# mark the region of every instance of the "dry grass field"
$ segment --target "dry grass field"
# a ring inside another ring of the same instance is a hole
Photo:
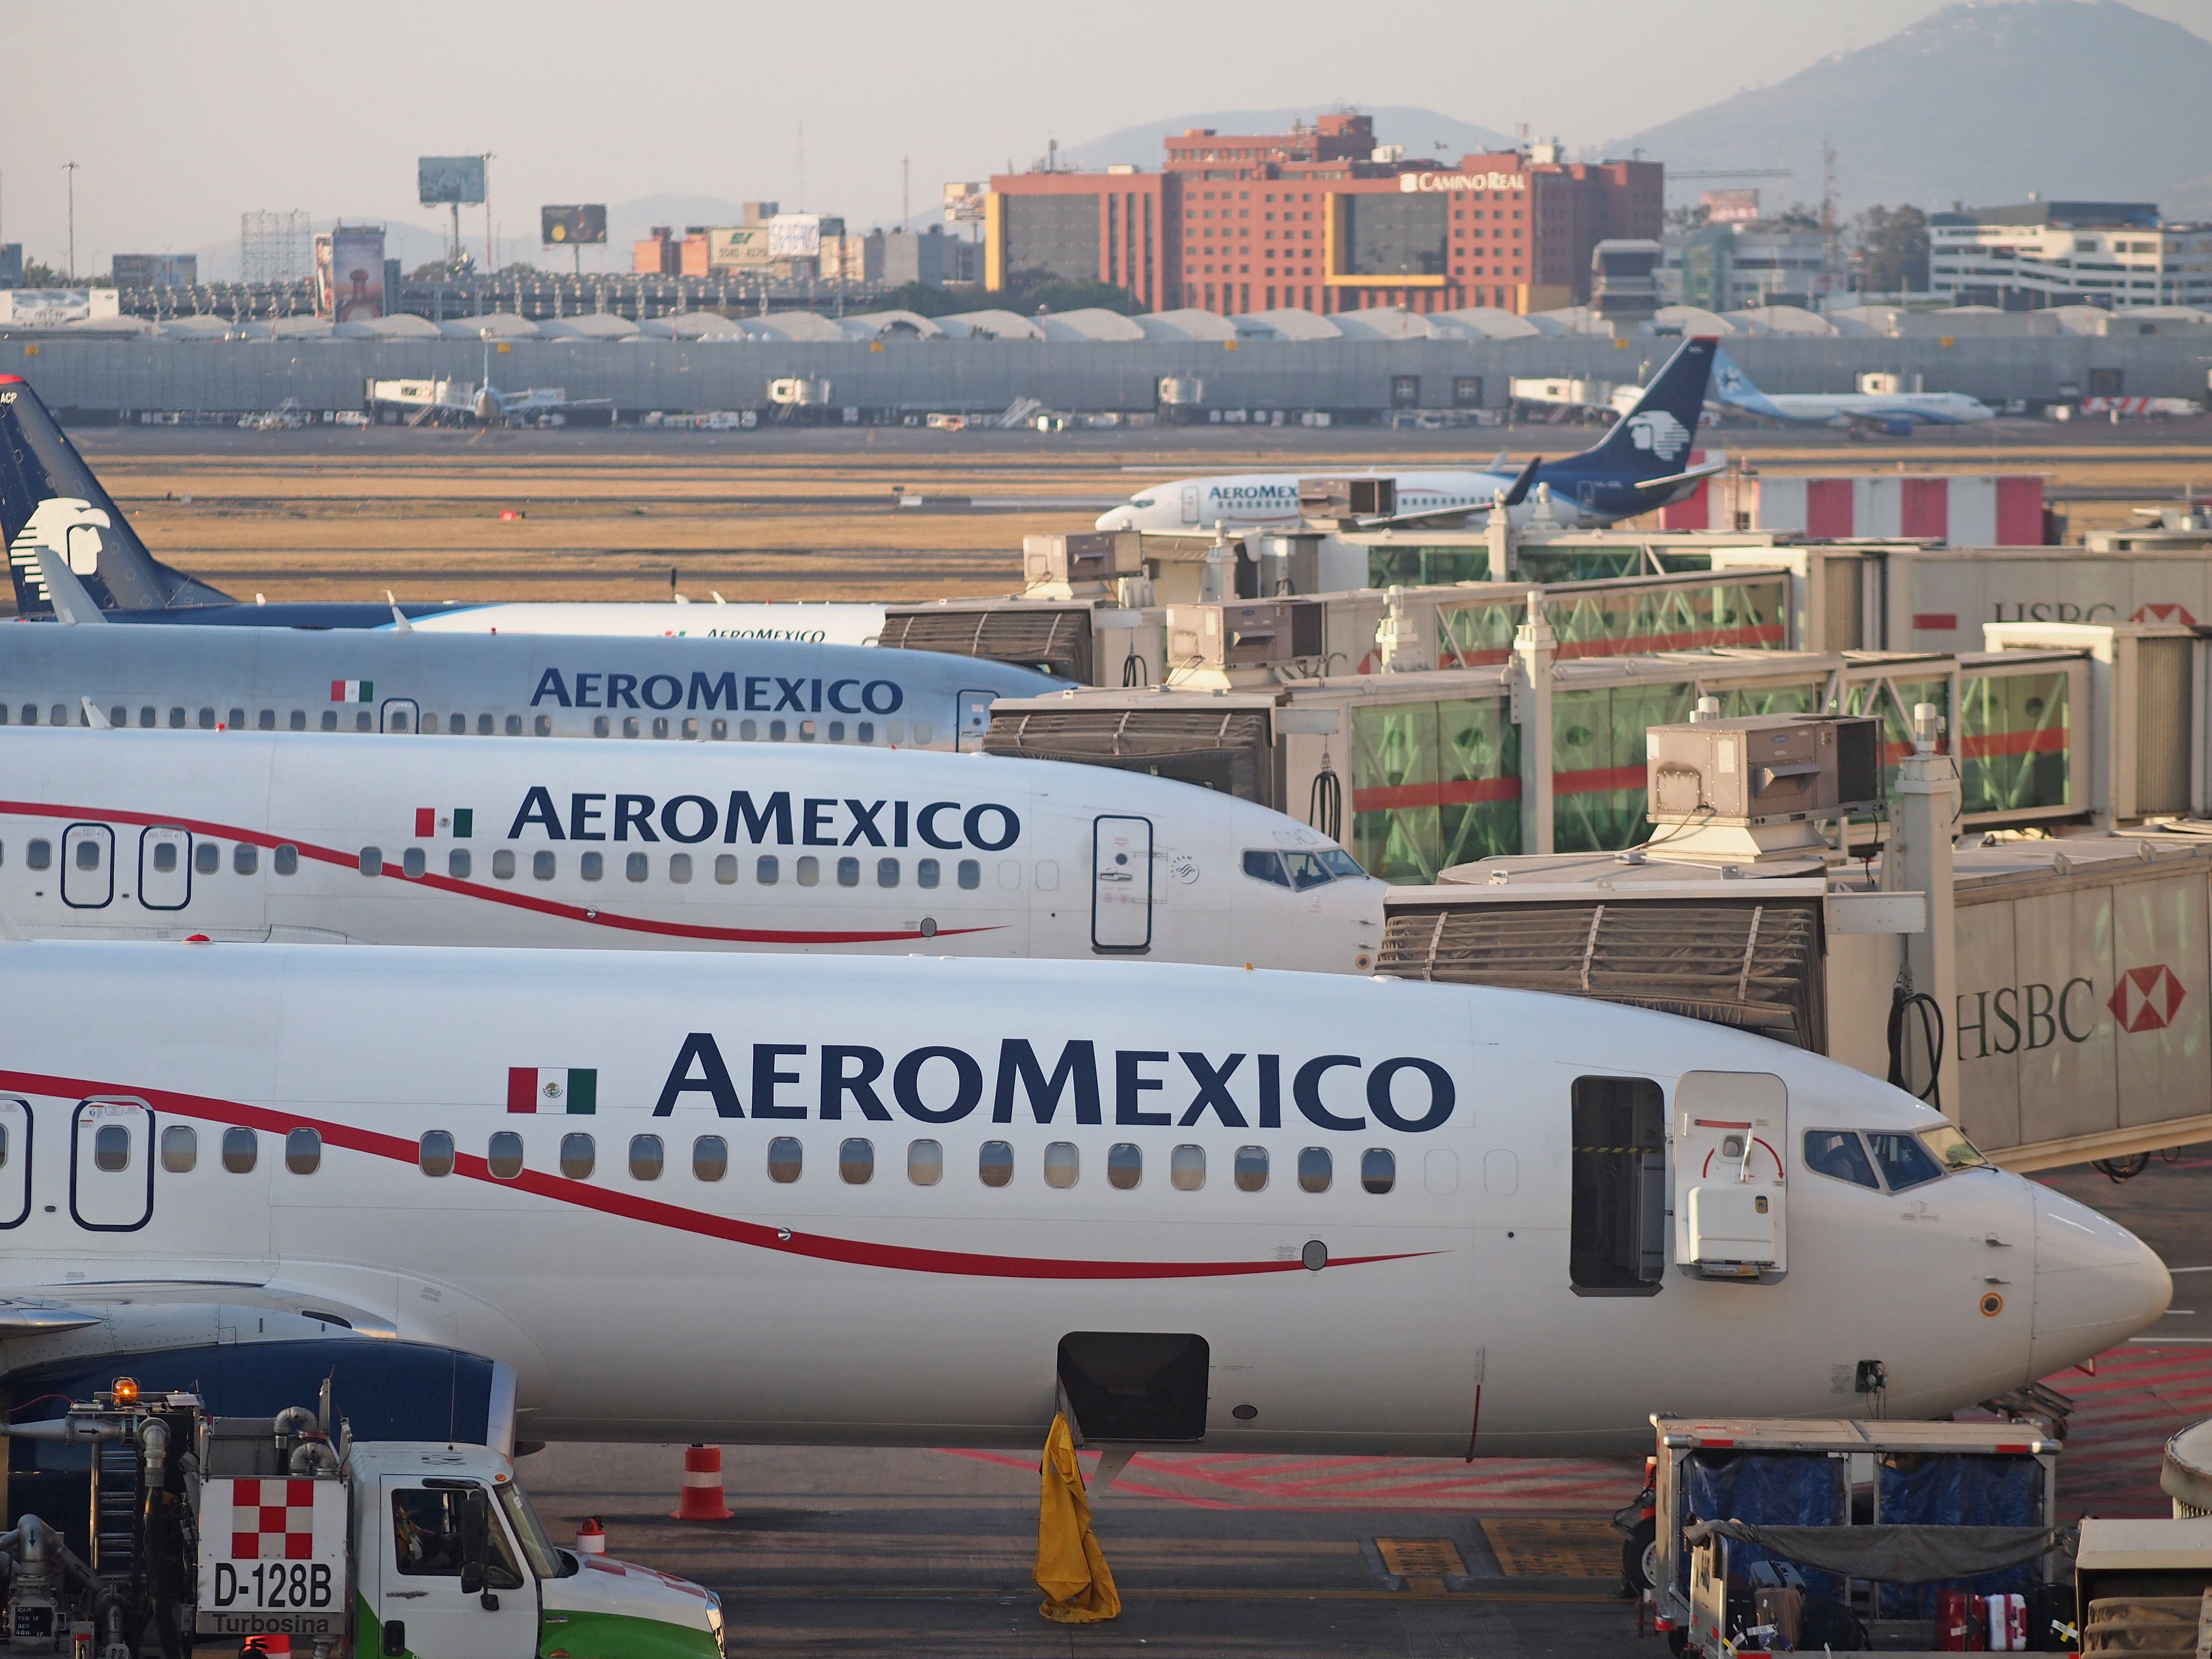
[[[305,599],[643,599],[666,595],[672,566],[685,594],[755,599],[908,599],[1005,592],[1018,585],[1024,534],[1088,528],[1098,510],[1152,481],[1192,473],[1468,465],[1507,447],[1515,455],[1568,453],[1595,436],[1584,428],[1523,428],[1399,434],[1369,428],[1315,431],[1211,428],[1044,434],[877,428],[673,434],[599,430],[258,433],[89,428],[76,434],[88,458],[158,556],[237,595]],[[1862,470],[2041,472],[2074,531],[2129,522],[2130,507],[2212,488],[2212,420],[2112,428],[2014,422],[1898,441],[1844,443],[1839,434],[1735,428],[1701,436],[1771,472]],[[902,490],[946,506],[895,507]]]

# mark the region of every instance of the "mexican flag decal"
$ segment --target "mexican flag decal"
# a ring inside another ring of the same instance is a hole
[[[368,703],[374,701],[373,682],[362,680],[333,680],[331,684],[331,702]]]
[[[510,1067],[507,1074],[507,1109],[510,1114],[593,1115],[596,1109],[597,1069]]]

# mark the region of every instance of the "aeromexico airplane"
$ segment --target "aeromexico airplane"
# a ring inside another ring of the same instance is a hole
[[[0,540],[7,545],[19,616],[50,619],[56,609],[38,557],[42,549],[61,556],[98,611],[114,622],[347,629],[392,629],[396,615],[426,630],[720,638],[861,645],[872,642],[884,623],[881,605],[812,605],[644,603],[461,603],[392,605],[343,602],[250,602],[240,600],[155,558],[26,380],[0,374]]]
[[[1651,1412],[1927,1418],[2052,1374],[2154,1324],[2172,1294],[2166,1268],[2124,1230],[2049,1188],[1988,1166],[1940,1115],[1893,1087],[1771,1040],[1646,1011],[1497,989],[1204,967],[723,955],[42,942],[2,944],[0,1372],[20,1403],[135,1377],[142,1389],[195,1388],[223,1415],[308,1398],[326,1375],[356,1436],[1036,1447],[1060,1401],[1091,1444],[1451,1456],[1632,1454],[1650,1443]]]
[[[173,728],[754,740],[946,749],[978,743],[995,697],[1036,696],[1066,684],[1034,671],[950,653],[780,641],[504,635],[431,635],[418,630],[49,626],[9,628],[0,647],[0,725],[92,724]]]
[[[1968,394],[1954,392],[1844,393],[1768,393],[1761,391],[1724,351],[1717,352],[1713,369],[1713,398],[1717,404],[1768,420],[1790,423],[1838,426],[1903,437],[1922,424],[1946,426],[1976,423],[1994,419],[1994,410]]]
[[[1692,465],[1690,457],[1717,344],[1711,338],[1692,338],[1677,349],[1626,416],[1593,448],[1549,464],[1535,457],[1517,470],[1508,466],[1503,451],[1486,471],[1395,472],[1395,510],[1358,519],[1358,529],[1381,529],[1486,516],[1501,495],[1515,527],[1523,525],[1543,507],[1561,528],[1595,527],[1657,509],[1685,498],[1724,464]],[[1300,474],[1274,473],[1182,478],[1152,486],[1098,517],[1097,529],[1212,535],[1218,527],[1231,531],[1292,527],[1301,521]]]
[[[36,936],[836,951],[1132,959],[1354,972],[1370,969],[1381,936],[1383,888],[1329,839],[1266,807],[1182,783],[1085,765],[865,748],[407,738],[14,728],[0,735],[0,908]]]

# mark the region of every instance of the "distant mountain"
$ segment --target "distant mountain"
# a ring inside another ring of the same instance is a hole
[[[1287,132],[1295,120],[1310,122],[1322,108],[1227,111],[1191,114],[1131,126],[1060,150],[1060,164],[1077,168],[1094,168],[1124,162],[1151,169],[1164,161],[1164,138],[1191,128],[1210,128],[1224,134],[1262,134]],[[1377,144],[1402,144],[1407,155],[1455,161],[1461,155],[1518,148],[1518,142],[1495,131],[1425,109],[1401,106],[1360,107],[1373,118]]]
[[[2155,200],[2170,214],[2211,215],[2212,41],[2114,0],[1970,0],[1952,5],[1873,46],[1828,58],[1775,85],[1753,89],[1607,144],[1611,156],[1638,150],[1676,170],[1788,167],[1789,179],[1742,179],[1762,189],[1765,203],[1818,201],[1822,191],[1822,139],[1834,145],[1838,194],[1847,210],[1910,202],[1926,208],[2019,204],[2027,198]]]

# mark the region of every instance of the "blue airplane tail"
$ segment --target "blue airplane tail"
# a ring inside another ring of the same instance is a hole
[[[1716,349],[1712,374],[1713,395],[1717,402],[1771,417],[1781,417],[1781,410],[1751,380],[1747,374],[1723,350]]]
[[[1575,459],[1589,468],[1636,478],[1664,478],[1686,470],[1718,348],[1711,337],[1686,339],[1658,372],[1633,407],[1598,444]]]
[[[155,559],[27,380],[0,374],[0,541],[4,541],[19,615],[50,618],[54,613],[37,556],[42,546],[59,555],[100,610],[149,610],[228,602],[231,598]]]

